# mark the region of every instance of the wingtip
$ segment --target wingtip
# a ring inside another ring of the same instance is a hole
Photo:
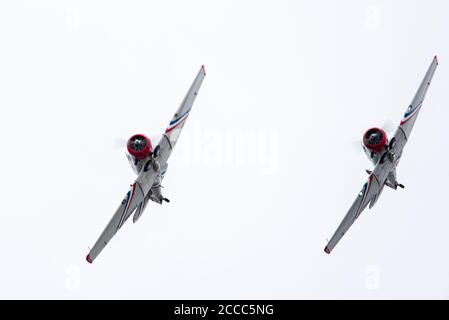
[[[201,67],[202,72],[203,70],[204,75],[206,75],[205,67],[203,64]]]
[[[438,60],[438,55],[435,55],[434,58],[435,59],[437,64],[439,63]]]
[[[86,261],[91,264],[92,264],[93,261],[91,256],[90,255],[89,253],[86,257]]]
[[[330,250],[328,246],[326,246],[324,250],[325,253],[330,254],[331,251]]]

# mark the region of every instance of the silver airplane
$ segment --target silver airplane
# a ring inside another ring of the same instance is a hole
[[[396,180],[396,168],[402,155],[405,146],[410,136],[413,127],[422,106],[427,91],[435,71],[438,65],[437,57],[435,56],[411,103],[408,107],[392,139],[388,141],[387,135],[382,129],[374,128],[367,130],[363,136],[363,149],[374,166],[373,171],[367,170],[369,177],[359,194],[341,223],[332,237],[325,247],[324,251],[329,254],[348,230],[364,209],[369,205],[370,210],[373,207],[379,198],[385,186],[387,186],[395,190],[399,187],[403,188],[405,187]]]
[[[200,70],[165,132],[154,149],[150,139],[146,136],[142,134],[133,135],[127,142],[127,157],[134,171],[138,175],[125,197],[121,202],[117,210],[108,224],[86,257],[87,262],[92,263],[116,233],[120,229],[134,211],[133,222],[138,220],[147,206],[149,199],[159,204],[170,201],[167,198],[163,197],[161,191],[161,183],[167,170],[167,162],[176,143],[191,109],[205,76],[205,70],[203,65]]]

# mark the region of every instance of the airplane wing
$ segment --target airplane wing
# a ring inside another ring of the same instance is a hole
[[[171,120],[168,128],[166,129],[154,151],[153,156],[157,165],[152,165],[153,160],[149,160],[139,175],[136,181],[142,186],[143,193],[147,194],[151,188],[156,177],[156,173],[160,173],[161,169],[166,168],[167,161],[176,143],[195,100],[205,75],[205,71],[204,66],[202,66],[186,95],[178,109]]]
[[[160,160],[162,165],[168,158],[177,142],[180,134],[187,118],[191,110],[196,97],[202,84],[204,78],[206,74],[204,66],[202,66],[182,102],[169,124],[160,142],[160,158],[166,160],[164,161]]]
[[[121,202],[118,208],[110,221],[104,230],[87,256],[86,259],[89,263],[92,263],[103,249],[125,222],[136,208],[136,207],[140,205],[144,199],[144,195],[141,186],[136,182],[131,185],[131,189],[128,192],[125,197]]]
[[[411,103],[408,107],[400,124],[394,136],[395,143],[400,143],[401,145],[405,145],[405,142],[409,137],[422,105],[426,94],[436,69],[438,65],[438,60],[436,55],[432,61]]]
[[[328,243],[324,250],[325,252],[329,254],[348,230],[361,213],[371,201],[375,201],[382,188],[374,174],[371,174],[359,194],[341,223]]]

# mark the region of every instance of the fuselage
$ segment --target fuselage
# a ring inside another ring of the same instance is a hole
[[[371,128],[364,133],[362,146],[363,150],[374,167],[373,171],[366,171],[370,174],[373,175],[381,187],[377,195],[370,204],[370,208],[376,203],[385,185],[393,189],[397,189],[398,183],[396,177],[396,168],[402,154],[402,147],[397,144],[394,137],[389,141],[386,133],[382,129],[376,128]]]

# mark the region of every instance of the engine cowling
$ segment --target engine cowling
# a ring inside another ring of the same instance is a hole
[[[384,150],[388,144],[388,139],[387,135],[384,130],[383,130],[379,128],[371,128],[367,130],[363,136],[363,145],[370,151],[376,153],[378,153]]]
[[[149,155],[150,155],[153,150],[152,143],[151,145],[151,140],[146,136],[142,134],[137,134],[129,138],[127,144],[127,149],[130,155],[132,155],[135,159],[140,160],[144,159],[145,158]]]

